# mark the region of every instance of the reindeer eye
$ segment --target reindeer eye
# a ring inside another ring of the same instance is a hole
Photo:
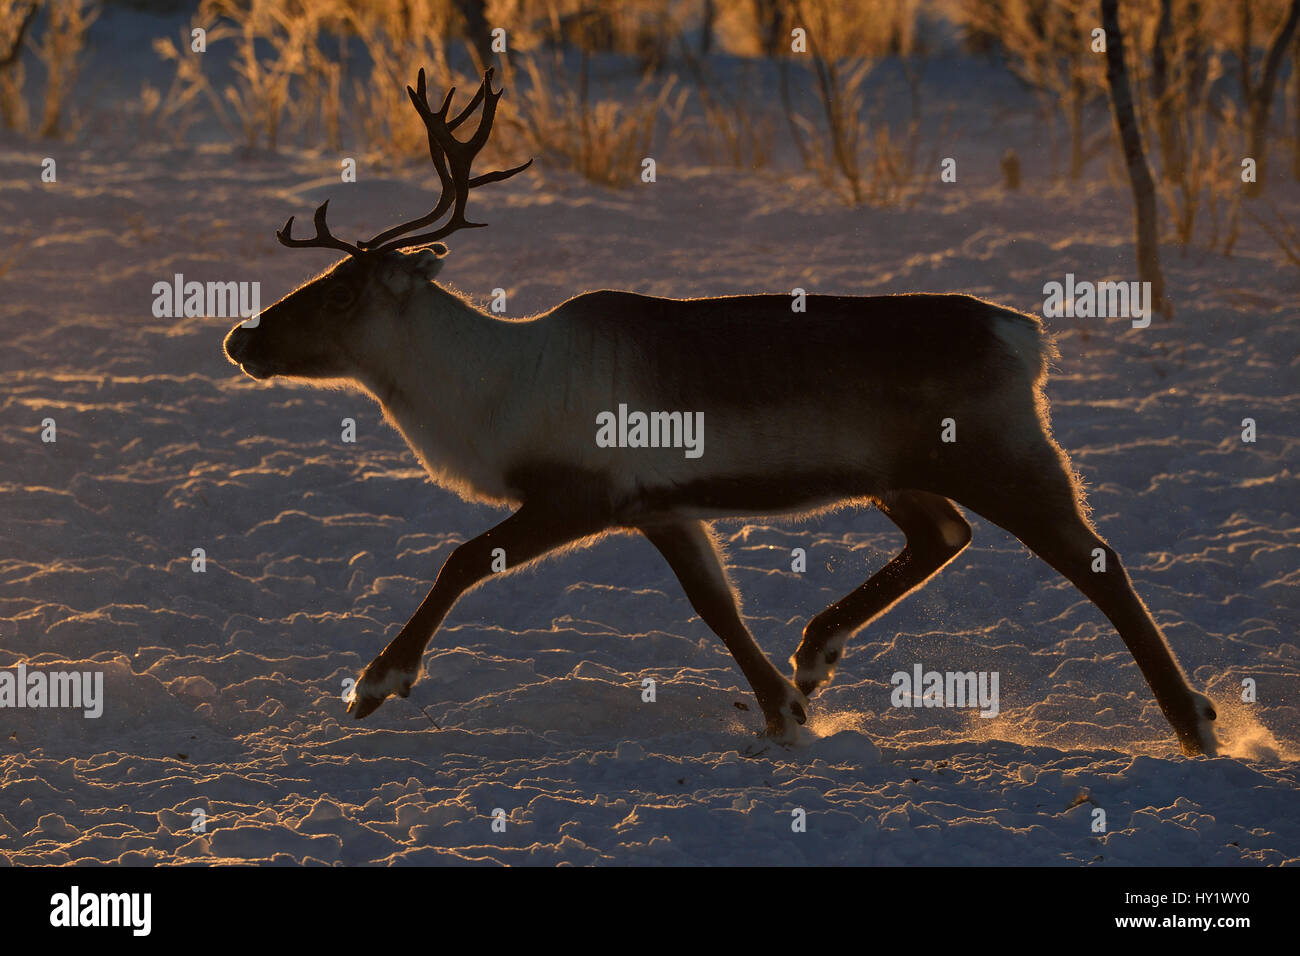
[[[335,309],[345,309],[351,305],[355,299],[355,291],[350,285],[343,283],[336,283],[330,287],[326,295],[326,302],[329,307]]]

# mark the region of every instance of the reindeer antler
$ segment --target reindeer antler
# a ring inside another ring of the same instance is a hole
[[[438,201],[427,214],[392,227],[371,238],[353,245],[332,236],[325,221],[327,202],[317,209],[314,219],[317,235],[311,239],[299,240],[291,238],[292,216],[276,236],[285,246],[335,248],[360,256],[395,249],[427,245],[460,229],[483,227],[485,223],[469,222],[464,215],[470,189],[507,179],[528,168],[533,159],[511,169],[492,171],[474,177],[470,175],[473,162],[491,135],[497,103],[504,91],[494,92],[491,87],[493,69],[489,68],[469,104],[453,118],[447,119],[455,89],[448,90],[440,108],[434,111],[428,101],[425,70],[419,70],[416,88],[407,87],[407,93],[426,127],[430,157],[442,185]],[[459,140],[452,133],[481,103],[483,108],[478,126],[468,140]],[[406,234],[436,222],[450,211],[451,215],[445,224],[434,231],[413,236]]]
[[[358,246],[336,238],[330,232],[326,222],[328,199],[316,209],[313,219],[317,234],[310,239],[294,239],[291,234],[295,216],[290,216],[282,229],[276,232],[276,238],[285,246],[299,248],[313,247],[338,249],[354,255],[361,255],[363,250]]]

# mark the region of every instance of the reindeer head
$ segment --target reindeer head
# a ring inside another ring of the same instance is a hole
[[[487,225],[468,221],[464,213],[470,189],[509,178],[526,169],[532,160],[511,169],[470,177],[472,162],[490,136],[500,92],[491,91],[492,69],[488,69],[472,101],[453,118],[447,119],[455,89],[449,90],[440,109],[434,112],[427,99],[425,71],[419,71],[416,87],[406,89],[426,127],[430,155],[442,187],[438,201],[428,214],[390,228],[366,241],[350,244],[331,235],[326,220],[328,199],[314,214],[315,236],[305,240],[292,238],[293,217],[275,234],[280,243],[288,247],[337,249],[349,255],[252,318],[232,328],[223,345],[228,358],[257,380],[279,375],[307,378],[353,377],[368,342],[390,341],[409,294],[431,282],[439,272],[447,247],[436,241],[457,230]],[[478,127],[467,142],[451,134],[481,102],[483,107]],[[407,234],[436,222],[449,213],[448,221],[432,231],[412,236]]]

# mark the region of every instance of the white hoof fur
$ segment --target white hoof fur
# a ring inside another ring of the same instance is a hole
[[[816,691],[831,681],[850,634],[843,630],[832,635],[814,659],[805,663],[800,662],[798,652],[790,659],[794,668],[796,684],[811,684]]]

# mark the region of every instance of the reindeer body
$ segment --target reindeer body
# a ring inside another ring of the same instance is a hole
[[[360,677],[348,708],[359,719],[415,683],[426,646],[460,595],[490,575],[495,555],[503,551],[510,569],[611,531],[639,531],[664,555],[701,619],[723,639],[756,694],[769,734],[789,741],[806,719],[809,695],[829,682],[848,639],[938,572],[970,543],[970,527],[953,503],[958,502],[1011,532],[1088,596],[1117,627],[1187,754],[1215,753],[1214,705],[1192,689],[1115,553],[1094,531],[1068,459],[1052,437],[1042,387],[1053,348],[1038,319],[964,295],[810,296],[799,314],[785,295],[753,295],[679,300],[608,291],[586,293],[530,320],[497,319],[435,283],[446,249],[432,241],[467,224],[462,212],[467,191],[524,169],[470,177],[469,165],[486,138],[497,98],[487,77],[469,108],[448,121],[451,94],[436,113],[426,100],[423,71],[411,97],[429,129],[430,153],[445,189],[433,212],[357,245],[334,239],[319,208],[314,239],[292,239],[292,218],[277,235],[284,245],[345,249],[350,256],[227,335],[225,352],[252,377],[288,376],[349,382],[373,394],[435,481],[470,499],[515,506],[510,518],[454,549],[416,613]],[[805,514],[844,504],[874,504],[906,535],[906,546],[886,567],[809,621],[794,657],[793,683],[762,653],[746,626],[707,521],[750,514]],[[621,408],[701,417],[703,442],[694,458],[679,447],[611,447],[598,439],[599,421]],[[470,142],[449,132],[481,101],[484,117]],[[451,222],[431,234],[397,238],[450,212]]]
[[[434,479],[474,500],[518,504],[528,488],[511,482],[546,466],[600,476],[614,504],[631,517],[652,507],[703,518],[802,511],[916,486],[945,450],[934,443],[944,417],[969,425],[977,438],[983,422],[1011,428],[1035,402],[1050,346],[1037,319],[963,295],[810,296],[807,314],[792,313],[788,296],[754,295],[680,300],[609,291],[586,293],[532,319],[505,320],[483,313],[433,284],[405,306],[424,335],[407,331],[384,343],[371,370],[357,369],[356,376],[374,394]],[[619,406],[702,413],[707,445],[700,459],[687,458],[679,448],[599,448],[596,415]],[[893,386],[900,373],[911,381],[904,391]]]

